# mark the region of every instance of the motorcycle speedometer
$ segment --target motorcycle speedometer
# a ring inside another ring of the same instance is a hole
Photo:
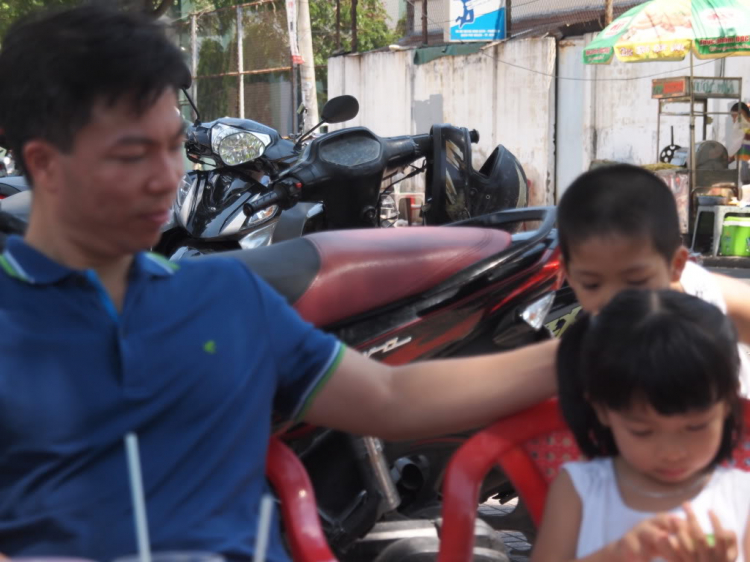
[[[213,152],[221,158],[222,162],[228,166],[236,166],[250,162],[262,156],[271,140],[268,135],[246,131],[219,123],[211,128],[211,143]]]

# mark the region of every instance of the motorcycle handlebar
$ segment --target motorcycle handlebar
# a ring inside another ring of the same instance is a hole
[[[293,192],[300,188],[302,184],[287,182],[278,183],[271,192],[260,197],[251,203],[246,203],[243,207],[243,212],[249,217],[257,213],[274,205],[279,204],[283,206],[292,196]]]

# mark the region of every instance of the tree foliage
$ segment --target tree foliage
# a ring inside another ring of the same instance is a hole
[[[113,5],[122,9],[143,11],[155,17],[166,14],[169,9],[184,4],[183,9],[204,13],[199,19],[199,36],[203,38],[199,46],[198,76],[214,75],[236,70],[237,52],[236,39],[223,40],[237,35],[234,29],[236,14],[234,10],[226,9],[249,0],[0,0],[0,41],[12,21],[41,9],[70,7],[90,2]],[[243,56],[245,70],[286,67],[290,61],[285,0],[274,0],[266,4],[244,9],[244,43]],[[336,0],[309,0],[317,79],[319,87],[327,82],[327,59],[337,51],[336,36]],[[397,34],[391,31],[382,0],[358,0],[358,51],[366,51],[386,46],[397,40]],[[207,116],[217,117],[232,113],[237,101],[238,90],[236,77],[217,77],[198,81],[198,99]],[[263,96],[263,84],[288,80],[287,73],[249,75],[245,77],[246,106],[268,105],[260,113],[271,113],[274,102],[271,96]],[[340,0],[341,12],[340,31],[340,51],[351,52],[351,0]],[[188,35],[187,22],[182,20],[180,35]],[[325,102],[324,88],[319,90],[319,102]],[[182,40],[183,47],[189,46]]]
[[[376,49],[387,46],[392,43],[398,38],[395,33],[391,31],[388,25],[388,16],[385,10],[382,0],[358,0],[357,7],[357,51],[362,52]],[[311,21],[316,65],[325,65],[328,59],[336,50],[336,0],[310,0]],[[351,0],[340,0],[340,39],[342,52],[350,52],[352,43],[351,6]]]
[[[159,17],[167,13],[170,8],[176,4],[178,0],[0,0],[0,38],[4,35],[10,25],[17,19],[42,9],[50,9],[72,7],[91,1],[101,4],[116,6],[123,9],[143,11],[154,17]]]

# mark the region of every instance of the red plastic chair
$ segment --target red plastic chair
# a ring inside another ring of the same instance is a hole
[[[443,486],[443,530],[438,562],[471,562],[474,539],[474,530],[480,486],[490,469],[497,465],[504,471],[525,503],[533,522],[538,526],[541,519],[548,487],[564,463],[582,457],[559,411],[556,398],[501,420],[474,435],[454,455],[447,470]],[[732,464],[750,472],[750,431],[746,430],[741,444],[737,447]],[[743,403],[745,428],[750,429],[750,400]]]
[[[302,463],[291,449],[276,437],[271,437],[267,456],[266,475],[278,496],[281,504],[281,511],[287,537],[294,562],[335,562],[336,558],[331,551],[323,531],[318,513],[312,484]]]

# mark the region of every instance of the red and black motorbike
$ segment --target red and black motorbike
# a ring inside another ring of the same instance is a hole
[[[373,229],[323,232],[254,250],[223,253],[238,258],[285,296],[305,318],[370,357],[395,365],[437,357],[454,357],[492,353],[551,337],[543,327],[562,279],[553,208],[528,208],[492,213],[448,226],[393,229]],[[304,463],[312,479],[327,538],[341,560],[389,562],[387,545],[413,538],[411,553],[438,547],[435,541],[425,543],[425,533],[437,536],[436,517],[442,474],[451,455],[470,433],[465,433],[427,440],[392,443],[299,424],[283,436]],[[514,496],[513,488],[499,471],[486,479],[481,498]],[[536,229],[510,234],[519,223],[537,223]]]

